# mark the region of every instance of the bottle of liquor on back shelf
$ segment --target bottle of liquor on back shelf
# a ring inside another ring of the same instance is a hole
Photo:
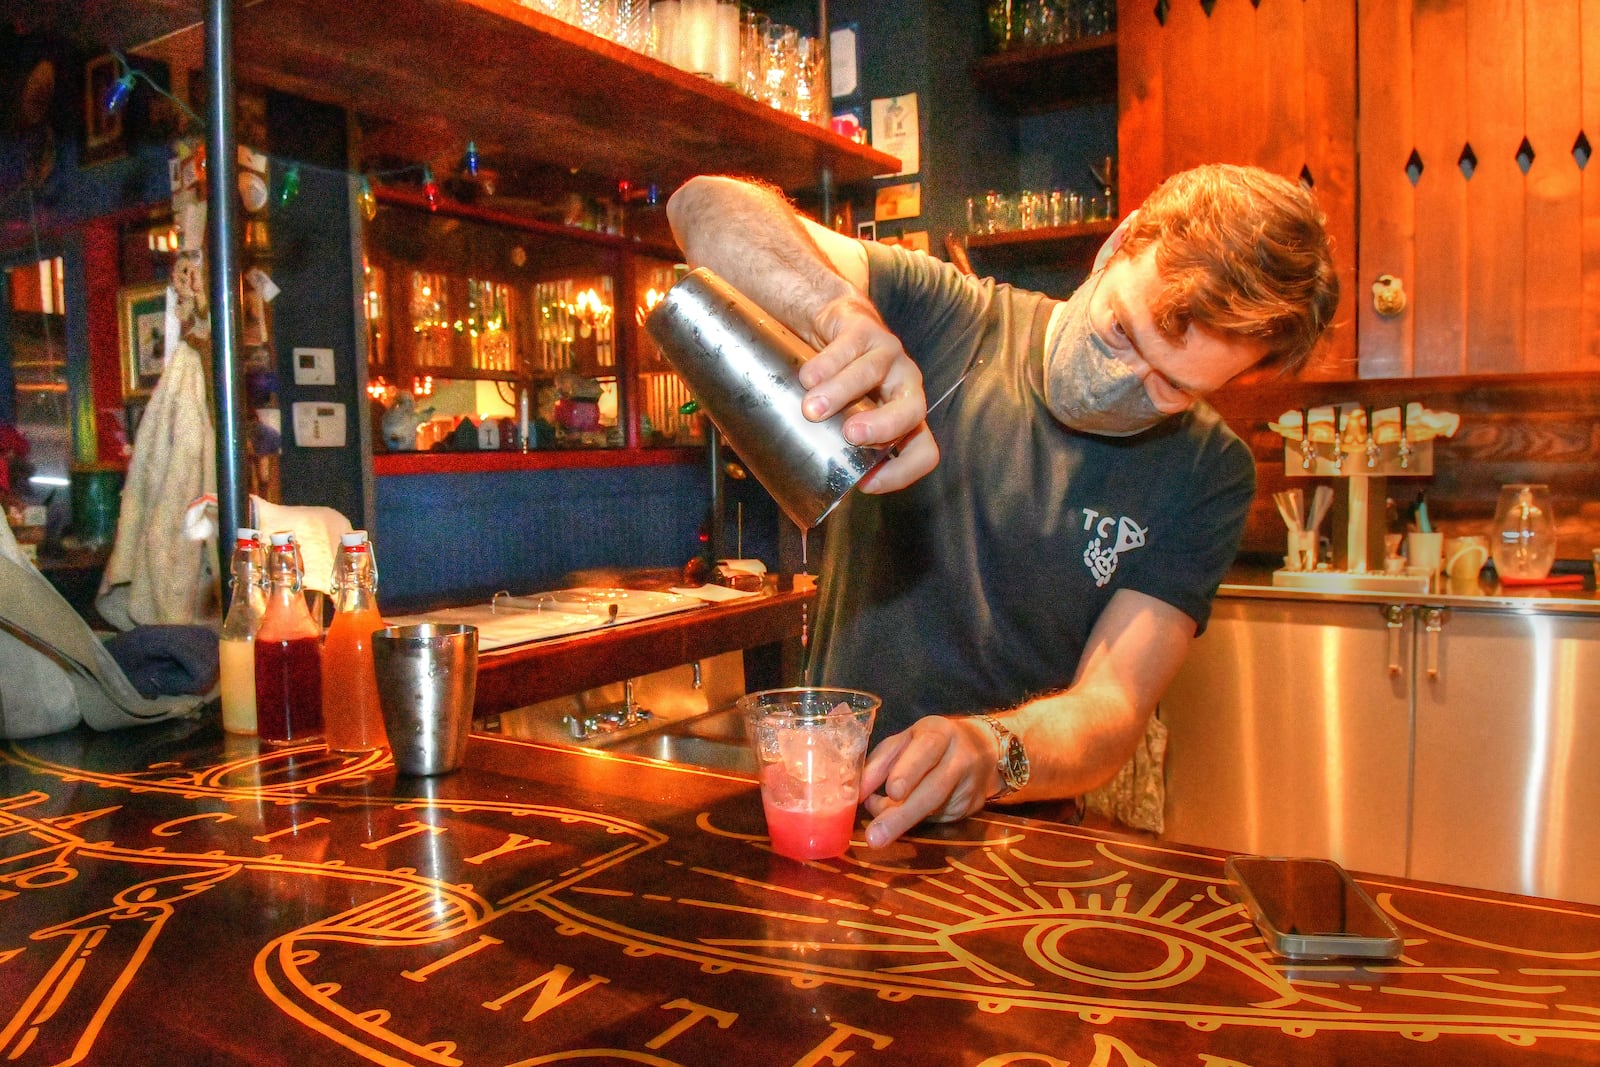
[[[231,734],[254,735],[257,731],[254,642],[264,615],[266,596],[264,572],[265,555],[258,531],[248,528],[239,528],[231,563],[231,597],[229,609],[220,632],[219,648],[220,690],[223,728]]]
[[[366,531],[353,531],[342,536],[334,566],[333,581],[335,613],[324,640],[322,709],[328,747],[333,752],[358,753],[387,747],[387,739],[379,707],[372,651],[372,634],[384,626],[376,600],[377,566]]]
[[[310,612],[303,594],[298,548],[290,531],[273,532],[266,566],[268,589],[265,613],[254,645],[258,734],[262,741],[274,744],[295,744],[320,738],[323,731],[321,675],[321,631]]]

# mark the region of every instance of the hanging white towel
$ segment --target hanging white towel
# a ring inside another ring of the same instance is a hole
[[[139,426],[122,496],[116,539],[96,598],[96,609],[107,622],[123,631],[141,624],[203,624],[216,622],[217,586],[215,540],[191,541],[184,531],[186,511],[195,499],[216,492],[215,436],[207,390],[205,362],[192,346],[180,342],[168,359]]]

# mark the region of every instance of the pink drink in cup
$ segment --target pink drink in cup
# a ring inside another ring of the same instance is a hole
[[[763,805],[773,850],[794,860],[838,857],[848,850],[855,820],[860,780],[874,716],[881,700],[872,694],[851,690],[804,687],[751,693],[738,701],[756,757]]]

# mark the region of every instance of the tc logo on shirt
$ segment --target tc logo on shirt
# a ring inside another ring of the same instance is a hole
[[[1084,561],[1095,581],[1097,587],[1103,587],[1109,582],[1116,569],[1120,554],[1144,546],[1149,528],[1140,526],[1133,520],[1126,517],[1103,516],[1097,511],[1085,507],[1083,528],[1093,536],[1084,553]],[[1114,536],[1114,540],[1108,549],[1106,542]]]

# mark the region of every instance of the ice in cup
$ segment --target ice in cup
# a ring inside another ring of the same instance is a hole
[[[859,786],[875,714],[882,701],[873,694],[849,689],[798,687],[750,693],[738,700],[755,757],[763,807],[773,850],[781,855],[799,860],[838,857],[847,851],[855,825]]]

